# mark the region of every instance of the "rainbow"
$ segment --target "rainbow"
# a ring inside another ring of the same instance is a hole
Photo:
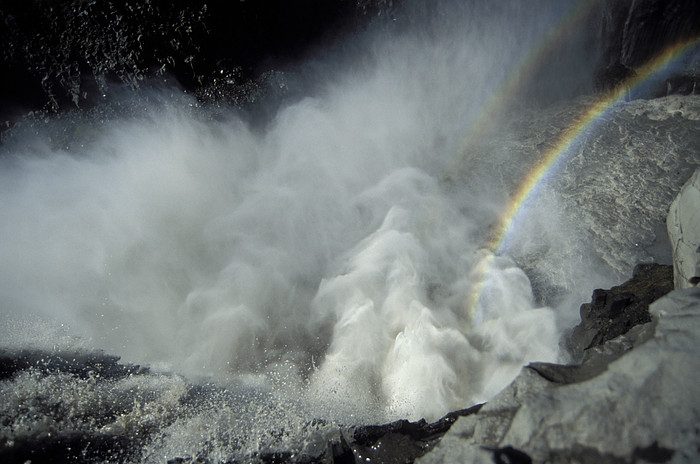
[[[498,254],[504,251],[508,236],[512,233],[513,227],[520,215],[524,214],[526,204],[533,199],[538,187],[556,168],[560,161],[564,159],[571,151],[572,146],[576,145],[591,126],[612,110],[617,105],[624,100],[627,95],[662,71],[673,61],[700,44],[700,37],[689,41],[682,42],[668,48],[662,53],[649,61],[643,66],[636,70],[635,74],[615,89],[601,96],[582,113],[569,128],[567,128],[549,150],[544,153],[536,166],[530,170],[512,198],[502,217],[498,226],[493,235],[488,248]]]
[[[486,254],[479,263],[474,272],[476,282],[466,304],[466,310],[471,319],[483,291],[491,261],[497,256],[503,254],[507,248],[508,238],[513,234],[519,219],[526,214],[528,204],[534,202],[540,186],[545,184],[546,179],[552,175],[583,138],[595,124],[624,100],[626,96],[663,71],[674,61],[700,44],[700,37],[681,42],[669,47],[643,66],[635,70],[635,74],[613,90],[599,97],[584,111],[576,118],[575,122],[566,129],[549,150],[542,155],[539,161],[526,175],[505,209],[498,224],[492,233],[487,247],[490,253]]]

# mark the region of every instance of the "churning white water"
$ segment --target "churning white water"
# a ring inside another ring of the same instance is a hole
[[[566,11],[561,2],[498,6],[474,3],[463,7],[439,3],[368,32],[289,75],[289,86],[303,86],[306,96],[282,105],[270,121],[252,126],[232,109],[204,108],[175,89],[152,89],[119,96],[89,112],[20,124],[7,134],[0,159],[0,306],[8,345],[57,348],[71,343],[121,356],[124,361],[149,365],[154,372],[172,372],[229,386],[230,398],[219,398],[219,406],[174,422],[158,447],[185,450],[224,435],[216,429],[265,420],[293,425],[293,418],[334,420],[344,424],[438,417],[451,410],[484,401],[504,387],[527,361],[558,361],[559,320],[571,322],[578,306],[556,309],[535,298],[527,275],[508,255],[487,260],[486,239],[502,213],[529,160],[512,158],[513,150],[494,134],[491,149],[469,152],[464,136],[508,77]],[[591,252],[586,240],[579,240],[555,190],[548,191],[524,229],[527,236],[520,249],[547,285],[557,281],[561,303],[569,294],[579,304],[595,286],[611,282],[613,271],[582,257]],[[165,409],[180,393],[180,376],[162,377]],[[32,318],[63,330],[50,336],[24,320]],[[472,157],[482,165],[471,173],[462,166]],[[483,296],[471,307],[476,290]]]

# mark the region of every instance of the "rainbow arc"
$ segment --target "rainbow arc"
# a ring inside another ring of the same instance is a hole
[[[468,314],[472,315],[482,295],[489,267],[489,261],[494,256],[501,255],[506,252],[509,239],[514,233],[519,219],[527,213],[527,205],[533,203],[536,199],[539,187],[545,184],[547,179],[556,173],[573,152],[573,148],[583,141],[584,137],[617,106],[623,103],[628,96],[641,86],[666,71],[674,62],[683,58],[689,52],[700,46],[700,37],[684,41],[671,46],[636,70],[633,75],[616,88],[596,98],[557,139],[550,148],[541,155],[539,161],[526,175],[504,209],[501,218],[493,232],[487,247],[491,255],[484,258],[478,266],[475,285],[466,307]],[[494,108],[488,108],[486,112],[494,112]],[[510,84],[507,84],[504,90],[510,90]],[[577,15],[583,14],[579,11]]]

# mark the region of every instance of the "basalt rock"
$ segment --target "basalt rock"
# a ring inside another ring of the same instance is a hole
[[[345,446],[350,450],[354,460],[348,461],[334,460],[334,463],[344,462],[357,463],[364,462],[402,464],[411,463],[432,449],[457,419],[478,413],[482,406],[482,404],[450,413],[434,423],[429,423],[424,420],[413,422],[403,420],[384,425],[359,427],[343,435]],[[345,455],[350,456],[346,451]]]
[[[591,302],[582,305],[580,309],[581,323],[574,328],[570,336],[565,342],[574,359],[581,360],[590,348],[601,345],[627,332],[634,326],[650,322],[651,318],[648,308],[651,303],[673,290],[673,266],[650,263],[637,265],[634,270],[632,279],[620,285],[607,290],[599,289],[594,290]]]
[[[214,384],[188,384],[181,377],[150,373],[148,369],[119,362],[119,358],[98,352],[52,352],[40,350],[21,350],[0,353],[0,443],[0,463],[47,462],[57,463],[92,462],[138,462],[142,457],[143,447],[176,420],[187,415],[189,411],[212,407],[212,399],[220,399],[225,396],[228,405],[242,400],[236,392]],[[229,464],[243,463],[290,464],[324,463],[331,464],[368,462],[402,464],[410,463],[431,450],[457,419],[477,413],[483,405],[477,405],[466,409],[452,412],[435,422],[401,420],[387,424],[349,427],[333,427],[321,421],[326,439],[316,436],[317,446],[306,447],[303,452],[280,449],[264,450],[225,461]],[[181,456],[168,459],[169,463],[210,463],[209,457]],[[318,428],[319,423],[308,423],[309,430]],[[285,430],[269,432],[285,435]]]
[[[613,88],[635,74],[636,70],[671,46],[700,37],[700,4],[694,0],[603,0],[601,7],[600,33],[602,40],[596,79],[598,87],[602,89]],[[688,94],[694,93],[700,80],[700,70],[697,62],[688,61],[659,80],[640,97],[656,97],[674,93]]]
[[[119,362],[119,357],[99,352],[46,352],[38,350],[25,350],[16,351],[0,350],[0,380],[10,379],[16,374],[31,369],[45,374],[50,373],[65,373],[84,379],[96,376],[107,379],[120,379],[130,375],[147,373],[149,369],[135,365],[125,365]]]
[[[700,169],[698,169],[683,187],[671,206],[667,220],[668,232],[672,247],[674,260],[674,282],[676,290],[700,285]]]

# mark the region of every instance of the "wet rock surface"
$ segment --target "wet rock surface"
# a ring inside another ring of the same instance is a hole
[[[437,447],[420,461],[425,463],[462,462],[630,463],[643,462],[696,462],[700,457],[700,430],[697,426],[700,416],[697,399],[700,389],[694,374],[700,367],[697,353],[700,346],[700,289],[692,287],[664,294],[673,288],[673,267],[645,263],[636,267],[632,279],[612,289],[594,291],[592,302],[581,306],[581,324],[574,329],[568,343],[573,355],[581,359],[581,363],[570,365],[533,363],[526,367],[512,384],[474,415],[456,422]],[[492,452],[505,447],[518,451],[517,458],[505,461]],[[698,205],[694,204],[686,214],[696,214]],[[671,207],[670,220],[675,212]]]
[[[95,376],[108,379],[118,379],[135,374],[142,374],[148,372],[148,368],[143,368],[137,365],[126,365],[119,363],[119,357],[100,353],[84,353],[78,352],[74,353],[33,351],[24,349],[18,351],[0,350],[0,380],[10,379],[15,375],[26,370],[33,369],[44,374],[55,373],[63,373],[72,375],[82,379],[89,378]]]
[[[651,59],[666,47],[697,37],[700,33],[700,5],[692,0],[647,0],[643,1],[623,0],[603,0],[601,10],[601,34],[603,38],[600,59],[598,64],[597,81],[599,88],[612,88],[634,74],[635,70]],[[685,94],[693,93],[697,82],[700,81],[700,70],[697,62],[689,62],[660,79],[654,86],[646,90],[646,98],[666,95],[670,92]]]
[[[626,333],[634,326],[651,322],[651,316],[648,309],[650,304],[657,299],[673,290],[673,277],[672,266],[651,263],[636,265],[632,278],[623,284],[607,290],[599,289],[594,290],[591,302],[580,306],[581,323],[574,328],[568,342],[569,348],[575,359],[581,359],[590,348],[602,345],[606,342]]]
[[[673,252],[674,262],[674,283],[676,289],[689,288],[700,284],[700,206],[700,169],[698,169],[686,183],[679,194],[671,205],[667,221],[667,228]]]

